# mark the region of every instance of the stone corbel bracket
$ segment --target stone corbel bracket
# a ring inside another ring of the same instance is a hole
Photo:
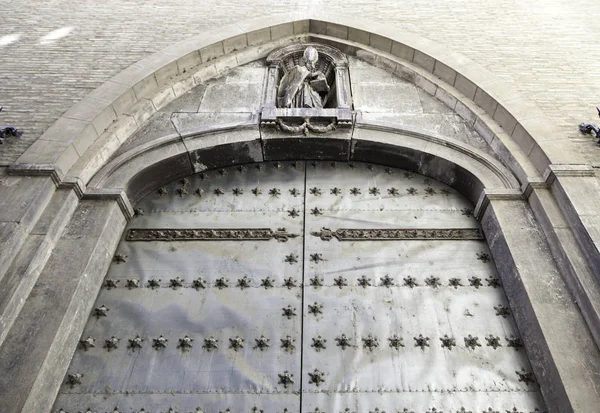
[[[351,127],[353,119],[351,90],[348,69],[348,61],[346,55],[336,48],[320,43],[301,43],[287,46],[273,52],[267,57],[266,62],[268,69],[264,104],[261,111],[261,126],[277,125],[283,130],[289,132],[301,132],[297,128],[286,126],[285,119],[299,125],[300,129],[307,128],[314,132],[321,133],[330,131],[326,128],[311,124],[311,120],[320,123],[324,122],[337,127]],[[337,104],[337,108],[277,108],[277,90],[283,71],[284,64],[295,55],[301,55],[305,49],[310,46],[314,47],[318,51],[320,58],[325,60],[333,66],[334,76],[334,83],[333,88]]]

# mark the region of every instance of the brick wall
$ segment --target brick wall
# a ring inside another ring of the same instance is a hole
[[[0,165],[12,162],[63,113],[86,94],[123,69],[142,58],[171,44],[205,31],[248,18],[291,10],[326,11],[369,19],[413,31],[467,56],[493,72],[540,106],[577,145],[577,149],[588,156],[589,161],[600,166],[600,150],[591,138],[578,135],[577,124],[596,119],[594,106],[600,105],[600,25],[594,23],[592,18],[600,16],[600,3],[590,0],[533,0],[529,1],[505,0],[426,0],[408,1],[388,0],[352,1],[330,0],[279,1],[253,0],[243,3],[237,1],[109,0],[98,2],[79,0],[8,0],[0,3],[0,103],[5,109],[0,115],[0,125],[10,124],[26,131],[20,139],[8,139],[0,149]],[[53,32],[55,39],[43,38]]]

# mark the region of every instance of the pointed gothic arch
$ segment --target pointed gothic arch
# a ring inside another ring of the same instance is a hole
[[[471,123],[500,158],[502,163],[458,143],[376,125],[364,125],[363,130],[375,130],[378,139],[358,139],[347,155],[368,161],[376,157],[454,185],[477,205],[480,220],[512,301],[518,322],[526,328],[523,332],[550,411],[583,411],[596,400],[593,376],[598,370],[597,340],[600,335],[595,286],[582,266],[600,263],[596,233],[590,230],[590,223],[575,213],[585,207],[585,195],[569,188],[573,178],[592,185],[593,169],[570,158],[565,138],[555,136],[550,123],[536,106],[518,96],[479,65],[457,54],[450,54],[432,42],[406,32],[336,16],[275,16],[267,27],[263,19],[239,23],[174,45],[127,68],[69,110],[7,171],[14,176],[30,176],[46,187],[31,218],[33,224],[2,257],[13,261],[31,230],[48,206],[47,215],[61,211],[66,213],[47,256],[40,259],[42,269],[30,280],[3,315],[4,332],[0,336],[0,361],[7,369],[7,377],[18,381],[17,391],[2,386],[2,395],[14,412],[49,410],[76,342],[127,219],[132,215],[131,203],[163,182],[198,171],[195,162],[210,154],[218,160],[210,168],[278,157],[262,150],[256,134],[221,145],[199,142],[192,151],[184,146],[180,137],[165,137],[111,160],[118,147],[155,111],[206,79],[224,74],[228,69],[263,57],[278,46],[308,40],[330,44],[408,79],[449,106]],[[581,336],[572,345],[558,333],[567,325]],[[229,131],[199,131],[196,136],[216,137]],[[66,262],[74,249],[80,252],[81,261]],[[403,144],[396,144],[385,136],[403,136]],[[25,351],[16,365],[10,361],[19,352]],[[577,349],[575,356],[567,356],[569,344]],[[229,129],[254,130],[253,124]],[[49,315],[47,321],[35,316],[38,311]],[[588,362],[586,371],[573,370]],[[574,304],[569,294],[574,294],[580,306]],[[71,286],[65,283],[64,277],[72,277]],[[11,273],[7,265],[0,270]],[[427,149],[418,144],[427,141]]]

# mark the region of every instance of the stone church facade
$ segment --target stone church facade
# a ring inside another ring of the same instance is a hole
[[[178,42],[125,68],[73,105],[36,138],[7,136],[0,178],[0,407],[3,412],[305,411],[526,412],[594,412],[600,402],[598,205],[600,200],[592,137],[578,147],[540,107],[481,65],[428,39],[393,26],[337,15],[298,13],[237,22]],[[308,49],[318,52],[320,63],[311,67]]]

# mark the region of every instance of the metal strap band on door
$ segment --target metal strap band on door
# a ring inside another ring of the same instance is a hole
[[[285,242],[289,239],[298,237],[298,234],[289,234],[285,228],[280,228],[275,231],[271,229],[259,228],[251,229],[247,228],[233,229],[204,229],[192,228],[190,229],[130,229],[127,234],[126,241],[241,241],[245,240],[264,241],[274,239],[280,242]],[[310,232],[314,236],[319,237],[323,240],[328,241],[335,237],[338,241],[352,241],[356,240],[375,241],[400,240],[483,240],[484,236],[479,228],[421,229],[339,229],[334,231],[323,227],[319,232]]]

